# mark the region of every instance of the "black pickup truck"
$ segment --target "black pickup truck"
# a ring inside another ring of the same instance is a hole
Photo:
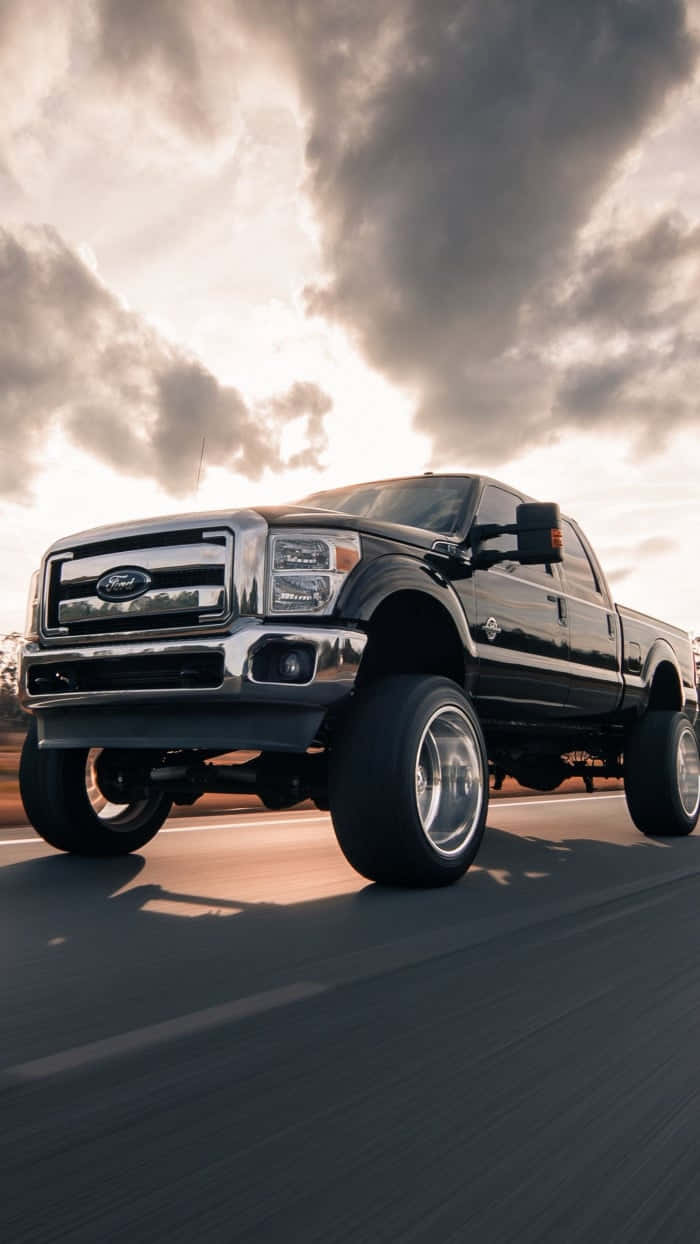
[[[113,855],[139,849],[155,835],[174,803],[189,805],[206,791],[257,792],[269,808],[285,808],[309,797],[330,812],[343,854],[362,875],[384,884],[437,885],[455,881],[474,860],[485,828],[490,773],[498,783],[505,774],[536,790],[553,790],[568,776],[623,776],[631,818],[644,835],[686,835],[695,828],[700,802],[700,767],[695,729],[698,703],[690,638],[680,630],[614,604],[597,558],[576,522],[492,479],[462,475],[429,475],[357,485],[313,495],[295,505],[188,515],[91,530],[54,543],[33,579],[21,674],[22,703],[34,715],[20,766],[21,793],[29,819],[50,845],[78,854]]]

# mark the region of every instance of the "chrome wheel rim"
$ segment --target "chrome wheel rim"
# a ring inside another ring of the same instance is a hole
[[[135,822],[139,821],[149,805],[148,799],[120,804],[109,801],[101,792],[97,776],[97,761],[103,750],[99,748],[89,749],[86,761],[85,776],[86,793],[93,813],[104,826],[117,832],[124,832],[132,830]]]
[[[684,727],[679,737],[677,757],[677,775],[679,796],[684,812],[690,819],[697,814],[700,803],[700,760],[697,741],[694,733],[690,727]]]
[[[443,706],[431,716],[422,734],[417,751],[415,770],[415,798],[421,829],[431,847],[441,856],[451,858],[463,852],[476,833],[484,799],[484,772],[479,745],[472,725],[465,713],[456,706]]]

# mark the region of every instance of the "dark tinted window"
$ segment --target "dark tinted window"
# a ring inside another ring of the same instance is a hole
[[[601,602],[601,591],[595,574],[585,549],[573,526],[567,521],[563,521],[564,546],[563,550],[564,556],[563,567],[567,590],[571,595]]]
[[[440,477],[436,476],[394,482],[365,484],[356,487],[316,493],[301,500],[298,504],[337,511],[363,517],[392,522],[448,535],[457,531],[473,482],[467,478]]]
[[[522,499],[519,495],[489,484],[485,490],[480,503],[476,523],[481,524],[511,524],[516,522],[516,510]],[[551,584],[552,572],[551,566],[524,566],[514,561],[508,561],[501,564],[502,568],[512,573],[535,582],[547,582]],[[514,550],[517,546],[517,535],[505,535],[488,541],[484,545],[485,549],[504,552]]]

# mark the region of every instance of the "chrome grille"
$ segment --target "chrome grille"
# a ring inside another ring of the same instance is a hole
[[[46,637],[105,638],[159,634],[174,634],[207,628],[213,629],[230,620],[236,608],[233,578],[234,534],[226,528],[211,530],[202,527],[104,539],[54,554],[47,559],[44,585],[43,632]],[[134,577],[144,586],[120,599],[109,596],[110,576],[121,581],[126,590]]]

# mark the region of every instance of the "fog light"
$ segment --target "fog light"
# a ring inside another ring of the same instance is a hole
[[[251,675],[256,682],[296,684],[304,684],[312,681],[316,660],[316,648],[310,644],[292,644],[282,641],[272,641],[267,643],[257,651],[253,659]]]
[[[300,654],[293,650],[285,654],[280,661],[280,671],[281,675],[285,680],[294,681],[298,680],[302,672],[302,667],[303,663]]]

